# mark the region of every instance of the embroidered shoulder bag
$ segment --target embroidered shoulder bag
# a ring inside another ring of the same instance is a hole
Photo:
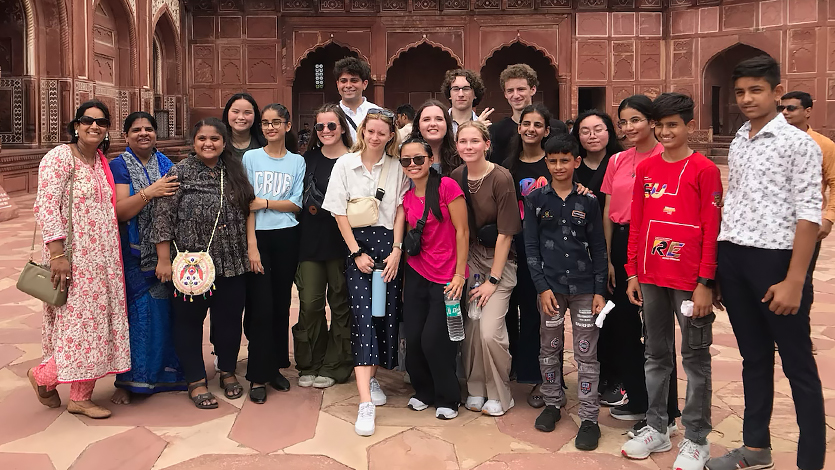
[[[175,289],[181,293],[184,302],[189,295],[189,301],[193,302],[193,296],[202,294],[205,300],[207,291],[210,296],[215,288],[214,283],[216,275],[215,267],[209,251],[223,207],[224,191],[224,174],[222,170],[220,177],[221,195],[220,206],[209,242],[205,250],[200,252],[179,251],[174,240],[173,244],[177,253],[172,265],[172,279]]]

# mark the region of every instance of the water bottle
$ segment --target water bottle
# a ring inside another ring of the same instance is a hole
[[[373,272],[372,273],[372,317],[385,317],[386,301],[387,285],[383,278],[384,263],[375,263]]]
[[[474,297],[476,298],[471,298],[468,304],[468,317],[473,320],[479,320],[482,315],[482,307],[478,305],[480,297]],[[470,289],[471,291],[477,288],[481,285],[480,278],[480,274],[474,274],[474,282]]]
[[[448,330],[450,340],[455,341],[461,341],[465,338],[463,320],[460,307],[460,299],[455,299],[451,297],[451,292],[444,294],[444,300],[446,311]]]

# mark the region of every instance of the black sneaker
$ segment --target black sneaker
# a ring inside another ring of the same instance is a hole
[[[627,401],[627,394],[625,390],[621,384],[617,384],[613,389],[609,389],[604,392],[600,399],[600,404],[611,407],[625,404]]]
[[[624,405],[621,405],[614,407],[609,408],[610,415],[614,418],[619,420],[632,421],[636,421],[645,420],[646,416],[646,413],[638,412],[633,411],[628,408],[628,404]]]
[[[590,451],[595,450],[598,446],[598,442],[601,435],[601,432],[598,424],[588,420],[583,420],[575,440],[575,447],[580,450]]]
[[[550,432],[554,431],[556,423],[561,419],[560,409],[553,405],[547,405],[543,410],[535,422],[535,429],[545,432]]]

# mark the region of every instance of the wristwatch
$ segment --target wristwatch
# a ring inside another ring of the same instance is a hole
[[[697,283],[704,285],[706,287],[713,289],[715,285],[715,280],[704,277],[698,277],[697,279]]]
[[[488,281],[492,284],[496,285],[500,283],[501,279],[499,278],[497,278],[491,274],[488,278]]]
[[[353,259],[354,259],[364,253],[365,253],[364,249],[360,246],[356,252],[352,253],[351,253],[350,257]]]
[[[393,243],[393,248],[397,248],[402,250],[403,243]]]

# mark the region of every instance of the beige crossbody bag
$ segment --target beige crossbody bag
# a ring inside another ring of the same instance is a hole
[[[379,205],[385,194],[385,186],[392,158],[384,154],[384,161],[377,187],[376,193],[374,197],[361,197],[348,200],[346,213],[349,223],[352,228],[358,228],[371,226],[377,223],[379,218]]]

